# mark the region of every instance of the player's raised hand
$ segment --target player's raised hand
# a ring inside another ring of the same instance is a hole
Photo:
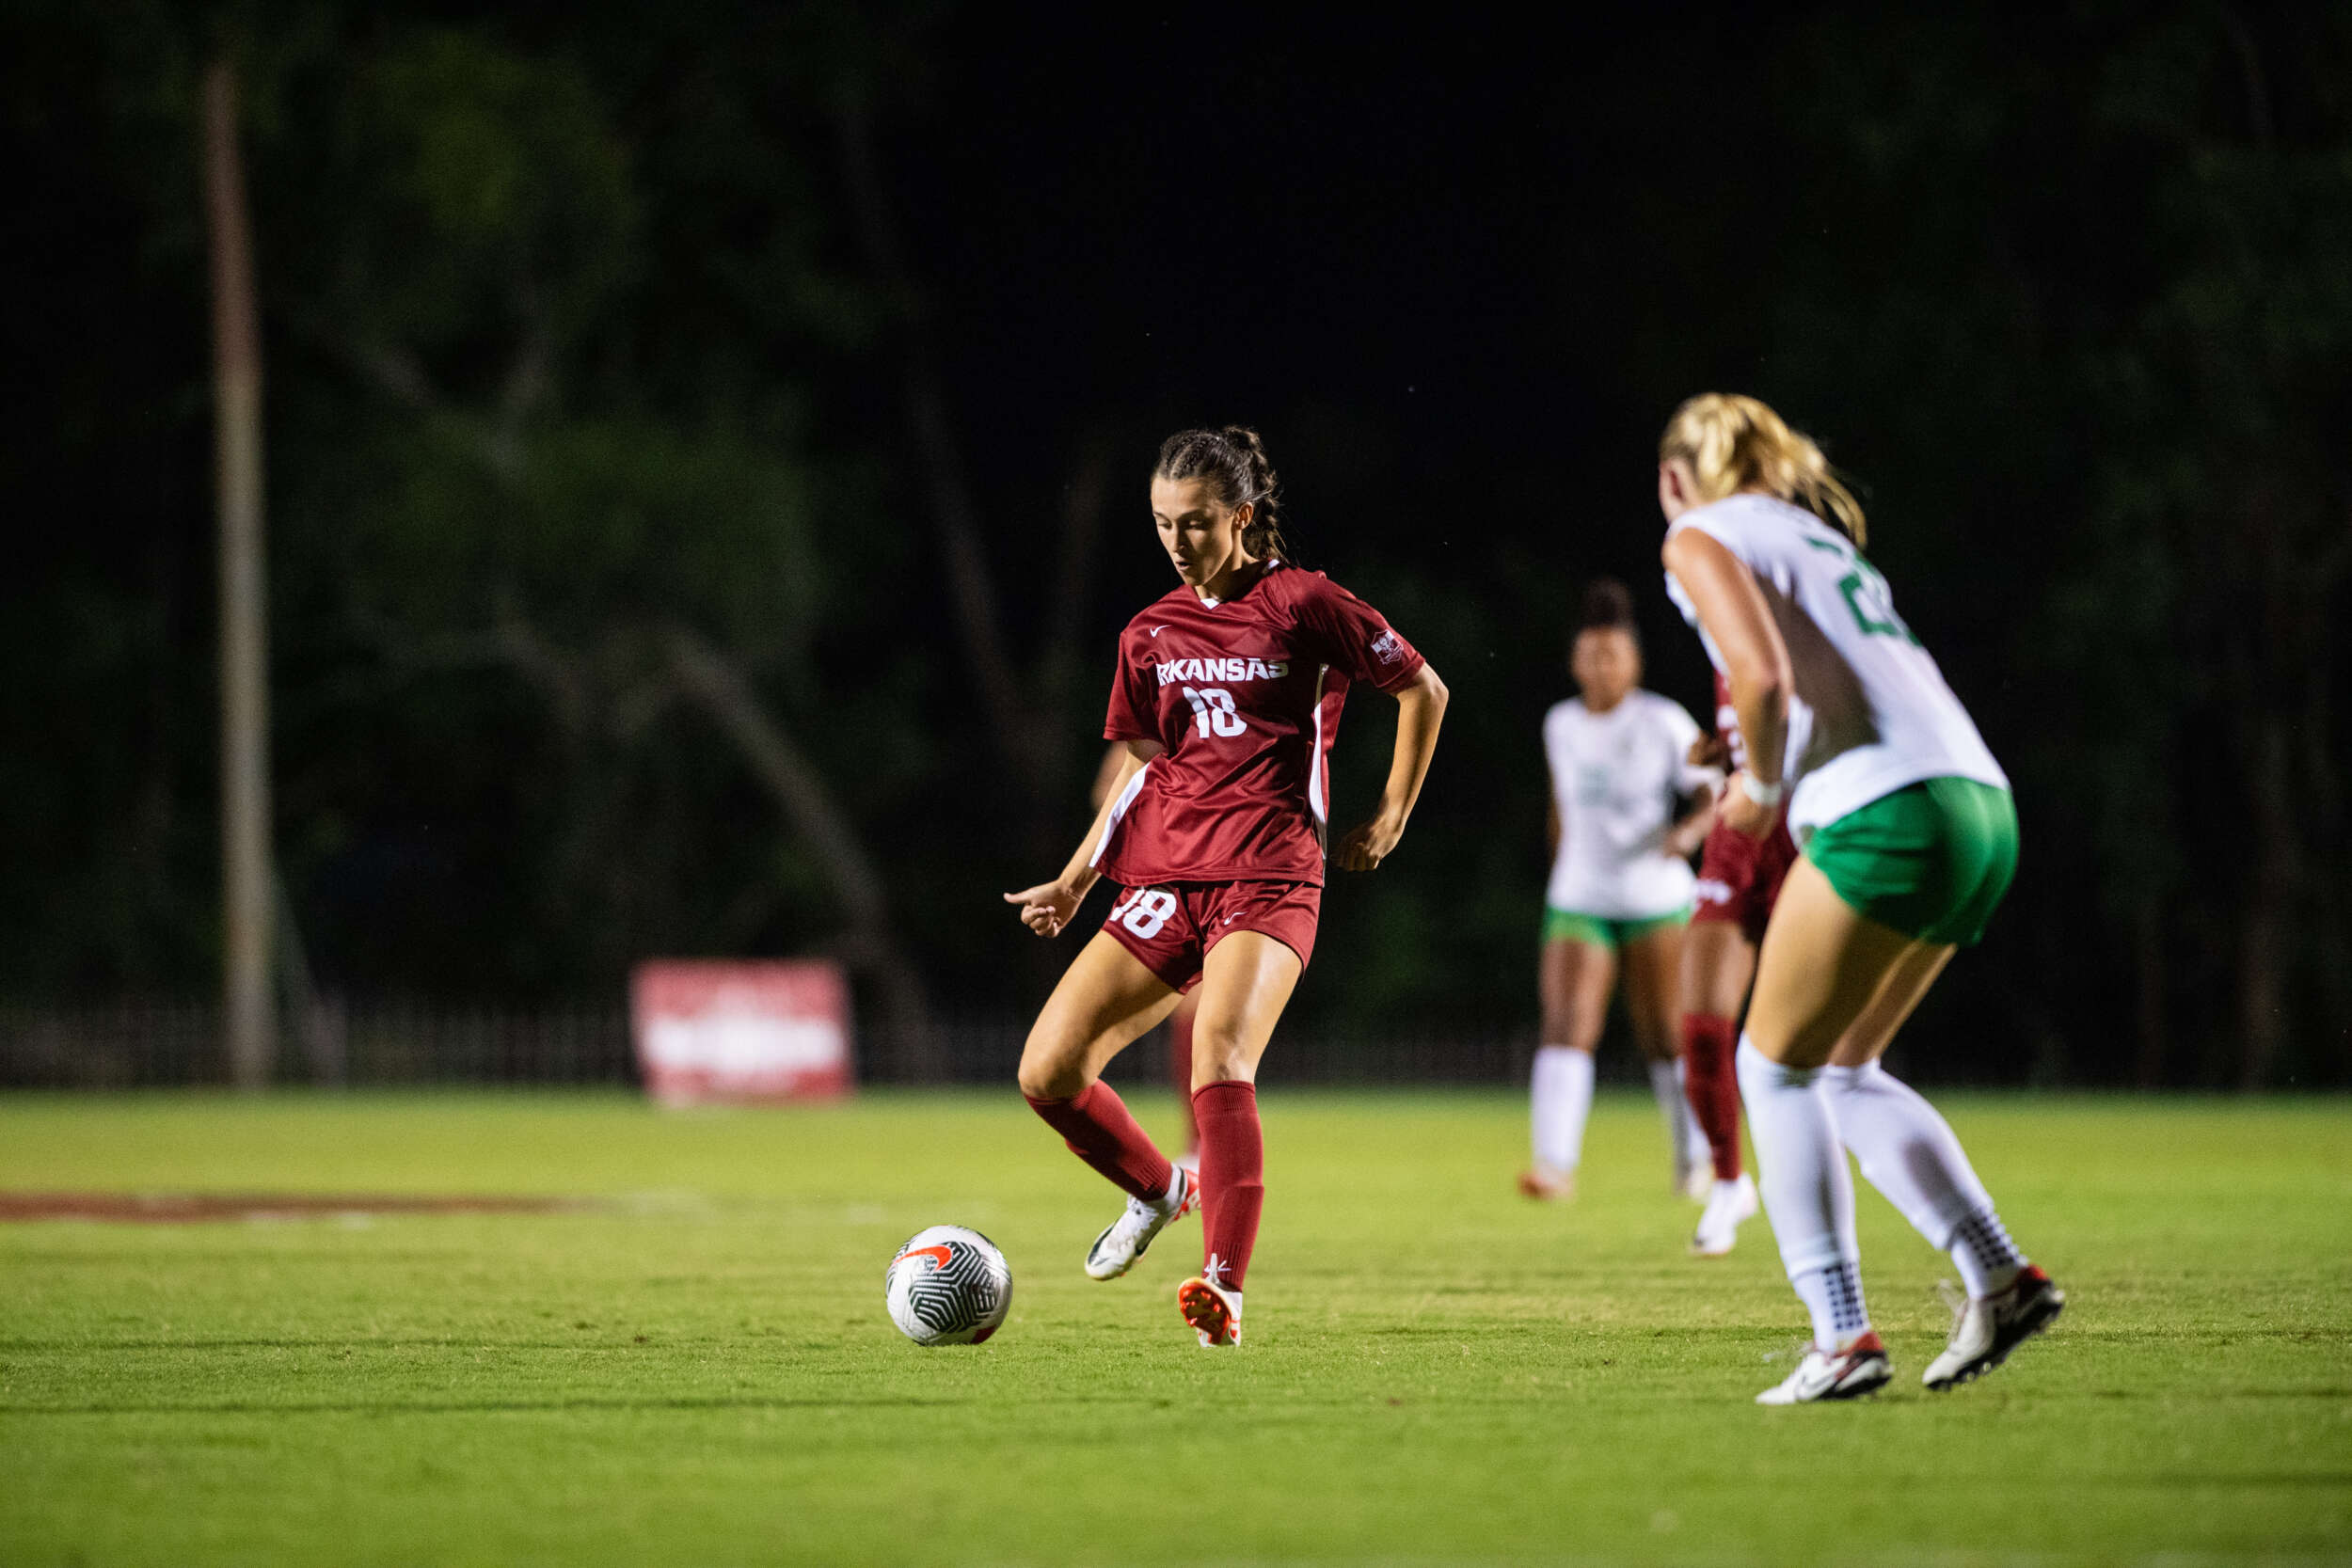
[[[1405,824],[1402,818],[1383,813],[1373,816],[1348,830],[1342,837],[1335,857],[1343,869],[1353,871],[1373,871],[1392,851],[1401,839]]]
[[[1018,906],[1022,922],[1039,935],[1049,938],[1057,936],[1073,917],[1084,895],[1059,881],[1054,881],[1002,895],[1007,903]]]

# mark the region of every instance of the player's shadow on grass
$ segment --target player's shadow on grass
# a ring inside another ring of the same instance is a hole
[[[710,1411],[878,1408],[951,1408],[1005,1402],[999,1392],[966,1399],[927,1398],[802,1399],[744,1397],[718,1398],[567,1399],[462,1402],[352,1401],[339,1402],[220,1402],[199,1403],[92,1403],[74,1405],[0,1404],[0,1416],[19,1417],[216,1415],[450,1415],[580,1412]],[[1086,1401],[1052,1400],[1022,1402],[1076,1403]]]
[[[329,1339],[293,1339],[289,1338],[21,1340],[0,1339],[0,1353],[86,1353],[89,1352],[264,1350],[355,1352],[368,1350],[437,1349],[514,1351],[613,1349],[643,1353],[645,1345],[587,1337],[595,1331],[581,1331],[581,1338],[485,1341],[477,1338],[437,1338]],[[663,1340],[664,1348],[675,1348],[688,1341]]]

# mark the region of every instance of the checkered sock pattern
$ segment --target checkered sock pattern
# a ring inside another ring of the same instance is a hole
[[[1989,1208],[1971,1212],[1959,1223],[1949,1250],[1970,1296],[1981,1298],[2003,1291],[2027,1260],[2008,1233],[1996,1212]]]
[[[2026,1260],[2004,1228],[1993,1201],[1948,1123],[1927,1101],[1875,1062],[1857,1068],[1825,1068],[1821,1073],[1843,1141],[1856,1158],[1864,1177],[1881,1191],[1931,1243],[1948,1252],[1970,1295],[1980,1298],[2004,1290]]]
[[[1808,1271],[1791,1280],[1812,1319],[1814,1342],[1825,1348],[1836,1346],[1867,1330],[1870,1326],[1856,1263],[1842,1261],[1822,1269]]]

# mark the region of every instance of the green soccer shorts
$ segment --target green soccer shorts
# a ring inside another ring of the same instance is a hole
[[[1543,925],[1543,941],[1573,941],[1613,951],[1645,938],[1659,930],[1685,926],[1691,921],[1692,911],[1689,906],[1659,916],[1635,919],[1613,919],[1547,906]]]
[[[1866,917],[1919,941],[1939,944],[1974,945],[2015,875],[2020,835],[2012,795],[2005,789],[1960,777],[1939,777],[1899,789],[1812,832],[1803,850],[1844,901]]]

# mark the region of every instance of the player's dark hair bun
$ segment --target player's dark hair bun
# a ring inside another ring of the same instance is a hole
[[[1620,628],[1631,631],[1636,626],[1633,597],[1629,588],[1619,579],[1605,577],[1593,579],[1585,589],[1578,629]]]
[[[1199,478],[1206,481],[1221,504],[1232,509],[1249,503],[1255,511],[1243,541],[1253,557],[1292,559],[1279,527],[1279,481],[1257,432],[1248,426],[1231,425],[1216,429],[1195,429],[1179,432],[1162,443],[1153,475],[1175,480]]]

